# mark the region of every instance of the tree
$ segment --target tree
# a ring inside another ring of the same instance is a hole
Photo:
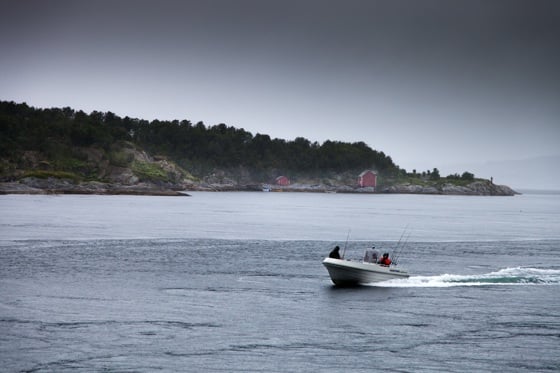
[[[439,170],[436,168],[434,168],[431,173],[430,175],[430,179],[433,180],[439,180],[440,178]]]
[[[474,174],[470,173],[465,171],[462,175],[461,178],[463,180],[471,181],[474,180]]]

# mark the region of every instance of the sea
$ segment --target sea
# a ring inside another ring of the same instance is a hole
[[[0,372],[505,372],[560,372],[560,193],[529,193],[508,197],[365,194],[230,192],[193,192],[184,197],[60,195],[2,195],[0,199]],[[321,261],[336,244],[347,259],[360,259],[370,246],[391,254],[399,267],[409,270],[410,278],[348,288],[334,287]]]

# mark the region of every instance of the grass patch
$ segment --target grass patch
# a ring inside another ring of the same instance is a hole
[[[445,184],[449,184],[457,186],[467,186],[472,183],[478,181],[486,181],[483,179],[466,179],[446,178],[442,178],[438,180],[438,184],[444,185]]]
[[[62,171],[38,170],[31,170],[24,172],[22,178],[29,177],[33,177],[41,179],[53,178],[60,179],[68,179],[74,182],[78,182],[82,180],[80,176],[70,172]]]
[[[65,170],[79,170],[84,169],[88,167],[87,163],[79,159],[67,157],[68,158],[61,158],[57,159],[53,162],[55,166],[55,168]]]
[[[170,181],[169,174],[158,165],[153,163],[135,161],[132,165],[132,170],[134,174],[142,180],[153,181]]]
[[[383,180],[380,176],[379,181],[384,181],[389,185],[398,184],[406,184],[424,186],[422,187],[433,185],[433,181],[427,180],[423,178],[419,177],[409,176],[404,176],[400,175],[396,178],[387,178]]]

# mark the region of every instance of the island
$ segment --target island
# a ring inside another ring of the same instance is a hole
[[[103,113],[95,111],[89,114],[69,108],[37,109],[22,103],[0,101],[0,194],[117,194],[168,196],[189,196],[188,191],[245,191],[351,193],[371,194],[386,193],[511,196],[518,193],[507,186],[494,184],[492,180],[476,178],[470,171],[441,177],[437,168],[420,172],[403,170],[385,153],[371,148],[363,142],[347,143],[328,140],[321,144],[299,137],[291,141],[272,139],[268,135],[256,134],[222,124],[208,127],[201,122],[194,124],[187,120],[163,121],[156,120],[150,121],[118,116],[110,112]]]

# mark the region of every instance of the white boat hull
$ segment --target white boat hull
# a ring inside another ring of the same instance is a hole
[[[384,281],[393,279],[408,278],[409,276],[407,271],[388,266],[384,266],[372,263],[351,261],[347,260],[330,258],[326,258],[323,262],[328,271],[332,281],[336,285],[351,285],[364,284]]]

